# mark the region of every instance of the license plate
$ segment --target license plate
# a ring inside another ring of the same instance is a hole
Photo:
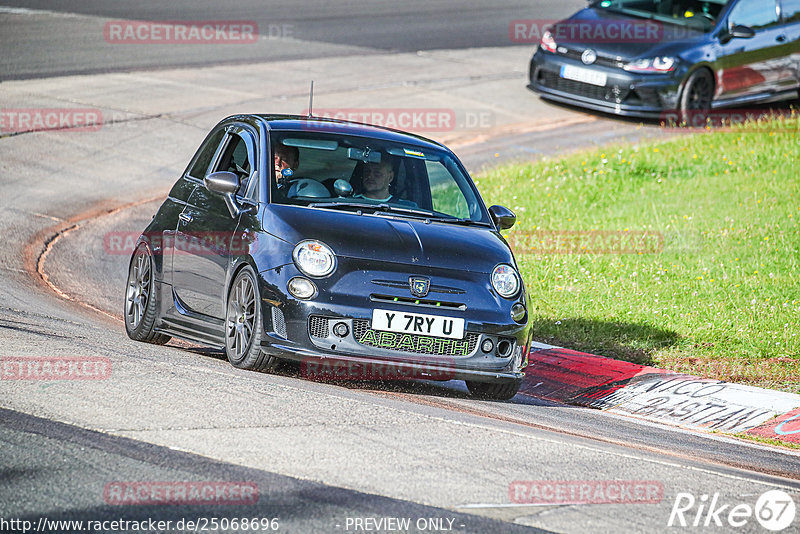
[[[432,315],[374,309],[372,320],[372,329],[393,332],[457,339],[463,339],[465,319]]]
[[[561,77],[567,79],[586,83],[597,86],[606,86],[607,77],[605,73],[570,65],[563,65],[561,69]]]

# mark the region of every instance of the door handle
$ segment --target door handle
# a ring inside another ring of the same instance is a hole
[[[179,219],[185,223],[190,223],[194,220],[193,219],[192,215],[187,213],[183,213],[179,214]]]
[[[782,34],[776,37],[776,41],[781,42],[782,42],[786,41],[786,35]]]

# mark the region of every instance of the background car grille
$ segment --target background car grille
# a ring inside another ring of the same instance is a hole
[[[369,328],[369,320],[353,320],[353,334],[357,342],[362,338]],[[418,354],[449,356],[450,354],[447,350],[437,349],[434,345],[426,348],[430,350],[421,351],[408,349],[393,349],[403,352]],[[469,345],[467,351],[469,355],[475,350],[479,338],[479,334],[473,333],[467,333],[465,339]],[[368,343],[362,343],[366,346],[374,346],[378,348],[384,348]],[[416,340],[419,336],[411,334],[407,334]]]
[[[327,338],[329,335],[329,319],[325,317],[313,315],[309,319],[309,333],[311,337],[322,338]]]
[[[563,78],[555,73],[544,71],[540,71],[538,79],[538,83],[552,89],[588,98],[613,102],[617,100],[622,101],[628,96],[629,89],[625,88],[617,88],[618,94],[613,93],[614,88],[610,87],[602,87]]]

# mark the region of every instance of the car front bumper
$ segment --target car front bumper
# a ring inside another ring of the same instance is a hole
[[[530,62],[528,87],[545,98],[598,111],[624,116],[648,118],[664,118],[666,113],[677,109],[683,74],[681,68],[669,73],[661,74],[638,74],[628,72],[619,67],[602,64],[585,65],[579,60],[564,54],[551,53],[538,48]],[[562,77],[562,69],[566,64],[603,73],[606,77],[606,82],[603,87]]]
[[[509,316],[511,302],[507,303],[508,309],[481,309],[476,305],[466,313],[422,308],[399,304],[375,303],[365,296],[354,295],[345,302],[333,302],[329,300],[297,300],[285,294],[273,298],[268,294],[273,287],[262,287],[263,335],[262,349],[273,356],[301,362],[301,373],[310,377],[360,379],[399,379],[468,380],[478,382],[502,382],[520,380],[528,363],[528,349],[531,345],[527,313],[522,325],[515,323]],[[465,318],[464,338],[454,339],[371,330],[372,311],[376,308],[404,312],[440,315]],[[292,274],[284,272],[278,277],[282,279]]]

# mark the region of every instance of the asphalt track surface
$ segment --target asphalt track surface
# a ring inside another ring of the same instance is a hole
[[[412,0],[397,2],[362,0],[342,2],[323,0],[279,1],[244,0],[232,3],[207,0],[113,2],[98,0],[64,0],[26,1],[4,0],[0,5],[0,51],[0,80],[27,78],[62,74],[93,73],[147,68],[182,67],[341,56],[353,54],[509,46],[514,44],[509,36],[509,23],[519,19],[552,20],[584,4],[579,0],[561,2],[554,0],[529,1],[501,0],[494,2],[471,0]],[[111,45],[104,40],[103,28],[107,22],[117,20],[182,21],[215,21],[244,20],[257,22],[260,35],[257,44],[240,46],[230,44],[206,45],[200,54],[190,46],[174,46],[153,44]]]
[[[119,310],[127,257],[105,252],[101,236],[110,231],[141,231],[197,143],[208,120],[200,111],[141,121],[137,128],[109,124],[102,138],[92,134],[26,133],[0,139],[0,224],[5,234],[0,246],[0,356],[87,356],[108,358],[113,368],[110,380],[85,383],[0,381],[0,518],[80,520],[217,517],[279,517],[282,532],[345,532],[348,518],[452,518],[455,532],[605,532],[676,531],[666,526],[676,494],[720,495],[721,502],[751,504],[767,489],[781,489],[797,496],[800,489],[800,454],[548,402],[523,394],[503,404],[470,399],[461,383],[325,383],[306,380],[291,366],[276,374],[249,373],[232,368],[218,352],[178,341],[162,348],[132,342],[124,335]],[[381,2],[350,3],[335,8],[321,1],[315,10],[286,6],[278,20],[316,20],[319,48],[340,56],[476,45],[474,40],[461,41],[464,26],[488,24],[486,10],[477,3],[432,2],[397,6]],[[59,3],[25,3],[26,8],[45,8],[56,14],[28,13],[42,25],[16,35],[28,45],[3,56],[3,79],[61,74],[219,64],[239,61],[210,53],[202,58],[127,54],[103,63],[104,48],[87,44],[88,55],[63,51],[75,36],[63,30],[91,18],[117,18],[210,19],[221,14],[202,3],[138,5],[137,9],[99,3],[63,3],[70,16],[59,13]],[[254,506],[116,506],[104,499],[103,488],[114,481],[244,481],[256,483],[261,498]],[[560,139],[547,129],[497,135],[463,145],[459,153],[472,170],[494,161],[488,154],[501,153],[512,159],[556,153],[632,133],[626,122],[601,121],[575,122]],[[509,486],[519,480],[552,481],[655,480],[664,486],[661,503],[533,505],[511,501]],[[419,12],[439,41],[414,40],[408,28],[419,28]],[[0,11],[2,50],[6,50],[17,27]],[[224,18],[257,18],[260,4],[244,4]],[[539,18],[522,14],[531,4],[509,5],[506,18]],[[483,28],[484,45],[504,46],[503,36]],[[319,53],[305,42],[297,58]],[[740,532],[764,531],[753,519]],[[43,42],[58,43],[49,53],[35,47]],[[552,8],[563,15],[573,8],[563,5]],[[547,108],[553,116],[570,110]]]

